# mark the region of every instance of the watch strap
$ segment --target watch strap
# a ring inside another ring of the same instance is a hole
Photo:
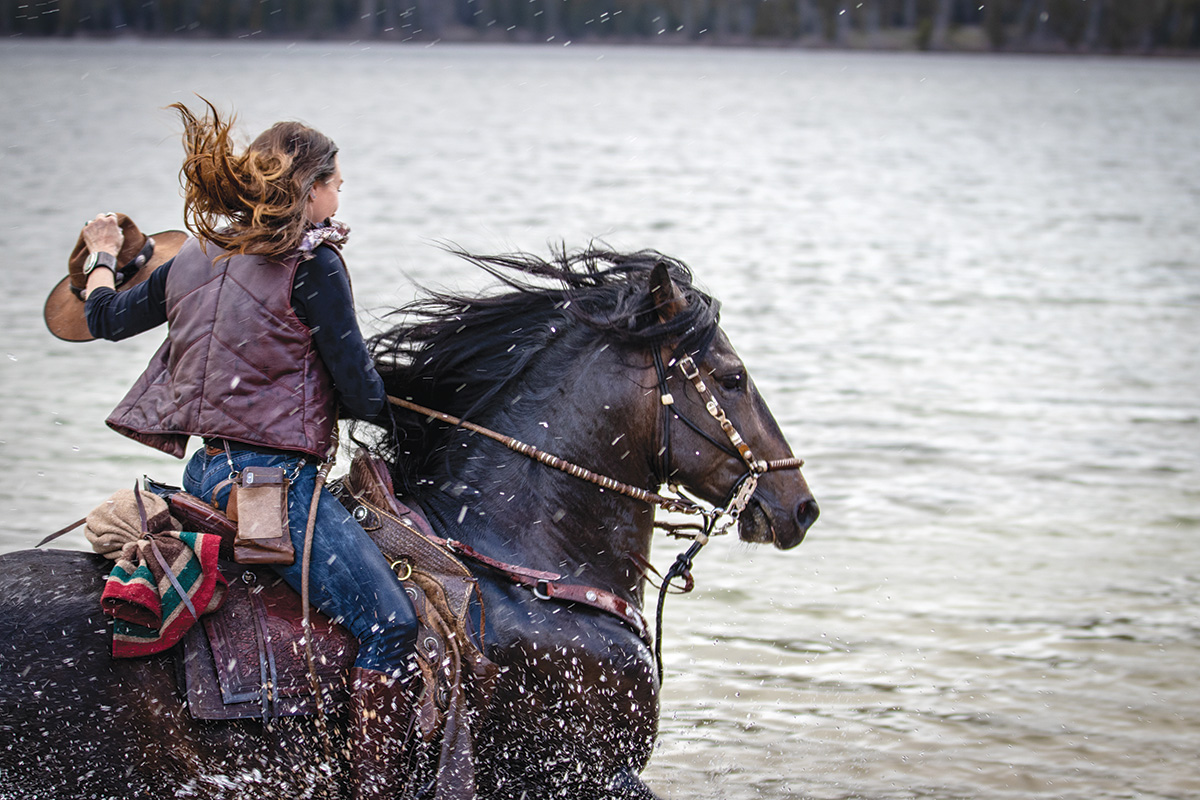
[[[92,252],[84,264],[83,271],[84,275],[89,275],[96,267],[105,267],[113,271],[115,276],[117,263],[115,255],[105,252]]]

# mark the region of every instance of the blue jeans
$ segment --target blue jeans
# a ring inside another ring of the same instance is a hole
[[[360,643],[355,666],[399,675],[406,674],[416,638],[416,621],[412,603],[379,550],[357,522],[333,495],[323,488],[314,529],[309,582],[311,602],[324,613],[350,630]],[[303,548],[308,514],[318,466],[298,455],[266,454],[234,449],[232,453],[233,471],[239,472],[247,466],[283,467],[291,480],[288,490],[288,520],[296,557],[293,565],[271,565],[296,592],[301,590]],[[210,456],[203,447],[193,455],[184,472],[183,485],[186,491],[210,503],[215,486],[230,477],[231,469],[225,452]],[[223,511],[228,501],[229,487],[222,488],[215,502]]]

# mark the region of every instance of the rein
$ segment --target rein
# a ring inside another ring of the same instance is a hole
[[[437,411],[404,399],[389,395],[387,399],[389,403],[476,433],[499,442],[515,452],[580,479],[590,482],[600,487],[659,507],[669,511],[688,514],[706,513],[702,507],[684,498],[669,498],[599,474],[553,455],[514,438],[443,412]]]
[[[693,534],[682,534],[675,525],[667,529],[674,536],[691,536],[693,542],[685,551],[679,554],[660,582],[655,621],[655,656],[659,683],[663,681],[662,648],[662,624],[665,600],[673,581],[681,577],[685,582],[681,593],[690,592],[694,585],[691,569],[694,559],[713,535],[723,534],[736,523],[756,490],[759,477],[767,472],[802,468],[804,459],[792,458],[767,461],[758,459],[722,409],[719,402],[705,383],[692,356],[687,354],[672,360],[671,365],[677,364],[704,403],[706,410],[721,428],[733,449],[711,436],[677,409],[667,384],[667,367],[658,348],[653,353],[663,411],[662,479],[668,483],[670,470],[671,420],[677,418],[713,446],[729,455],[740,457],[747,467],[748,472],[736,482],[724,507],[704,516],[704,524]],[[717,530],[716,523],[723,514],[727,521]]]
[[[655,349],[654,358],[663,410],[662,478],[680,497],[668,497],[605,476],[541,450],[534,446],[474,423],[402,398],[387,395],[388,403],[485,436],[526,457],[602,488],[658,507],[667,511],[702,517],[704,521],[695,534],[681,533],[682,526],[655,523],[656,527],[665,528],[674,535],[691,537],[693,541],[686,551],[680,554],[662,579],[656,613],[654,652],[659,682],[663,679],[662,652],[662,618],[666,595],[672,582],[678,578],[685,579],[684,593],[690,591],[694,582],[690,574],[693,560],[713,535],[723,534],[736,523],[756,490],[759,477],[768,472],[802,468],[804,461],[795,457],[773,460],[758,460],[702,379],[699,369],[690,354],[672,360],[671,365],[677,365],[703,401],[706,409],[722,429],[732,448],[709,435],[674,407],[674,398],[668,390],[666,366],[659,350]],[[724,507],[709,509],[683,496],[678,487],[669,482],[670,446],[670,421],[676,417],[718,449],[732,456],[740,457],[747,467],[747,473],[736,482]],[[727,519],[718,530],[717,523],[723,516]]]
[[[548,466],[616,493],[677,513],[698,515],[708,518],[718,518],[726,509],[708,509],[684,497],[667,497],[594,472],[509,436],[499,433],[480,425],[399,397],[386,395],[389,403],[479,434],[498,442],[518,453]],[[803,459],[790,458],[773,461],[755,462],[764,466],[758,473],[786,469],[796,469],[802,466]]]

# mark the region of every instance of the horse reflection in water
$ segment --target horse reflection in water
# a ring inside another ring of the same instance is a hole
[[[675,366],[680,356],[692,355],[704,384],[758,460],[791,460],[791,451],[718,322],[718,303],[695,287],[685,265],[654,252],[627,254],[590,250],[545,261],[531,256],[466,257],[502,281],[504,290],[474,297],[433,293],[409,307],[402,323],[373,342],[389,393],[474,422],[636,488],[676,485],[710,504],[725,505],[749,471],[692,383]],[[50,550],[0,556],[0,795],[70,798],[155,796],[246,797],[346,796],[339,772],[325,764],[313,719],[205,723],[191,719],[179,694],[171,655],[115,663],[99,601],[106,562],[92,554]],[[558,603],[480,569],[477,575],[486,613],[485,654],[502,669],[488,707],[477,709],[476,780],[480,798],[653,798],[639,778],[657,734],[659,684],[653,653],[642,637],[618,617],[584,605]],[[370,444],[388,461],[397,488],[425,513],[438,535],[456,539],[495,559],[566,576],[566,581],[604,589],[641,609],[654,522],[652,505],[539,464],[486,437],[397,408],[393,426]],[[740,538],[785,549],[798,545],[819,511],[798,469],[764,472],[738,521]]]

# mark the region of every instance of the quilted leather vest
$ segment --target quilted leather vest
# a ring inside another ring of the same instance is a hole
[[[309,329],[297,317],[290,302],[298,256],[279,263],[252,255],[219,259],[226,251],[194,238],[185,243],[172,263],[166,284],[168,336],[130,392],[106,420],[118,432],[177,457],[185,456],[188,436],[218,437],[261,447],[301,452],[324,458],[336,433],[336,397],[330,376],[315,347]]]

